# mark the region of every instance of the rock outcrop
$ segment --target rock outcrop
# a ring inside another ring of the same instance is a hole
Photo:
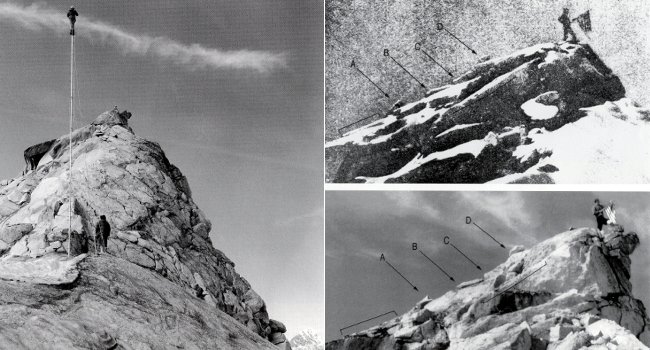
[[[650,178],[645,171],[631,169],[624,174],[610,169],[624,159],[632,164],[649,161],[650,111],[625,98],[625,90],[621,82],[588,45],[564,43],[543,44],[522,50],[509,56],[485,61],[454,80],[452,84],[431,90],[421,100],[410,103],[398,103],[381,119],[346,133],[340,138],[326,143],[327,182],[482,183],[490,181],[508,183],[646,183]],[[640,135],[629,138],[612,135]]]
[[[647,349],[650,344],[650,323],[643,303],[633,297],[630,281],[630,256],[640,241],[635,233],[625,233],[620,225],[606,226],[604,238],[593,229],[577,229],[559,234],[529,249],[514,249],[507,261],[485,274],[482,279],[460,284],[457,288],[436,299],[425,298],[407,313],[369,329],[326,344],[327,350],[354,349],[467,349],[477,350],[500,349],[527,350],[550,349]]]
[[[72,132],[72,171],[69,171],[69,135],[34,146],[25,150],[26,174],[0,184],[0,278],[19,282],[0,281],[0,288],[6,303],[0,306],[0,313],[7,314],[12,310],[23,310],[1,322],[0,338],[13,339],[11,348],[37,348],[49,338],[61,340],[61,348],[95,348],[91,335],[106,330],[127,348],[161,348],[160,344],[184,344],[185,348],[270,348],[274,332],[264,301],[235,270],[235,264],[213,246],[209,236],[212,224],[192,200],[189,184],[178,168],[171,164],[158,144],[136,136],[128,124],[131,113],[114,110],[100,115],[94,122]],[[113,229],[108,242],[109,256],[94,257],[97,250],[94,239],[95,227],[100,215],[105,215]],[[174,318],[173,324],[147,330],[147,324],[164,316]],[[34,342],[24,339],[31,330],[36,334]],[[67,249],[78,258],[73,262],[66,258]],[[59,287],[39,287],[35,285],[53,285]],[[23,296],[22,287],[30,292]],[[93,257],[84,259],[86,252]]]

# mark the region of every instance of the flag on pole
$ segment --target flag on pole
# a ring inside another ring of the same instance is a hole
[[[585,13],[581,14],[573,20],[576,20],[581,29],[585,32],[589,32],[592,30],[590,17],[590,13],[591,12],[587,11]]]

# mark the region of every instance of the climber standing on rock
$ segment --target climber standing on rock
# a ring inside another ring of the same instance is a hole
[[[95,233],[95,245],[98,239],[100,240],[100,251],[107,252],[107,241],[109,237],[111,228],[109,223],[107,221],[105,215],[100,215],[100,221],[96,224]]]
[[[68,19],[69,18],[71,25],[70,35],[74,35],[74,26],[76,21],[76,17],[80,15],[78,13],[75,9],[73,5],[69,10],[67,14]]]
[[[598,231],[602,234],[602,228],[604,224],[607,224],[607,220],[604,216],[604,213],[605,209],[600,203],[599,199],[597,197],[594,201],[595,204],[593,208],[593,214],[596,218]]]
[[[577,38],[575,34],[575,33],[571,27],[571,22],[572,22],[569,16],[569,9],[564,7],[562,15],[558,18],[558,20],[563,26],[564,35],[563,40],[569,42],[577,42]],[[571,35],[572,39],[570,41],[569,39],[569,35]]]

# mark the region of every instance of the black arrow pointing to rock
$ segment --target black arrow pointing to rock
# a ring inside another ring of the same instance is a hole
[[[443,269],[431,259],[428,256],[418,249],[418,253],[419,252],[427,259],[433,264],[448,277],[449,277],[451,281],[455,281],[456,280]]]
[[[405,68],[397,61],[391,56],[387,56],[390,58],[401,68],[417,82],[418,82],[421,87],[426,89],[426,86],[414,76]]]
[[[398,274],[408,283],[412,286],[414,290],[419,291],[417,287],[414,285],[403,275],[391,264],[385,259],[383,260]]]
[[[445,71],[449,76],[453,77],[453,74],[439,63],[430,55],[425,51],[421,49],[418,51],[420,51],[424,54],[430,59],[437,65]]]
[[[474,54],[477,55],[477,52],[470,47],[462,41],[452,33],[444,27],[442,23],[437,23],[436,27],[437,27],[438,30],[443,30],[445,31],[455,39],[458,41],[468,49]]]
[[[450,238],[447,236],[445,236],[443,240],[444,243],[450,245],[463,256],[474,265],[477,269],[481,270],[481,267],[478,265],[473,261],[466,255],[460,250],[452,243],[450,242]]]
[[[504,244],[503,244],[497,240],[491,235],[486,231],[474,222],[472,222],[474,225],[487,235],[493,240],[497,243],[503,248],[506,248]]]
[[[354,68],[364,77],[373,85],[380,91],[382,92],[385,97],[389,98],[389,95],[383,90],[374,82],[355,65]]]

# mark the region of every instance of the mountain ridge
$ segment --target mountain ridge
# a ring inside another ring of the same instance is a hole
[[[327,350],[356,349],[513,349],[519,350],[600,348],[647,349],[650,342],[650,322],[644,304],[632,295],[630,256],[641,242],[635,232],[625,232],[622,226],[610,225],[604,227],[604,236],[590,228],[569,229],[527,249],[521,246],[513,247],[507,260],[477,279],[460,283],[456,288],[434,299],[426,297],[404,314],[378,325],[326,344]]]
[[[26,285],[50,285],[43,292],[55,294],[56,298],[44,298],[45,303],[27,304],[27,316],[41,309],[56,308],[57,303],[71,296],[58,290],[81,290],[95,299],[86,307],[95,307],[100,316],[109,313],[112,308],[103,309],[92,302],[105,302],[111,295],[121,301],[113,307],[132,316],[102,326],[125,346],[134,346],[135,336],[125,337],[134,328],[148,341],[136,341],[154,348],[165,347],[165,340],[185,347],[266,348],[287,343],[282,331],[273,328],[264,301],[234,269],[235,264],[212,245],[209,235],[212,225],[192,199],[188,181],[178,168],[170,163],[161,147],[156,143],[136,136],[128,123],[132,113],[115,109],[102,114],[93,122],[59,138],[29,147],[24,153],[26,166],[22,176],[0,182],[0,283],[4,287],[17,283]],[[157,311],[164,310],[175,320],[184,320],[186,327],[193,322],[199,322],[199,329],[214,330],[217,336],[185,333],[175,338],[163,327],[151,333],[143,326]],[[81,336],[99,332],[96,315],[86,315],[87,320],[71,319],[69,326],[85,332],[68,332],[72,344],[89,344]],[[109,255],[95,256],[97,247],[93,238],[99,215],[105,215],[112,227],[108,245]],[[155,301],[151,310],[133,311],[133,300],[145,305],[144,296]],[[116,281],[137,281],[140,274],[153,285],[141,285],[139,290]],[[108,260],[120,269],[112,273],[96,263]],[[66,313],[52,312],[44,320],[66,319]],[[7,323],[4,328],[10,333],[20,323]],[[73,224],[68,240],[68,220]],[[70,260],[65,256],[69,249],[74,259]],[[170,289],[171,293],[161,293],[160,288]],[[233,331],[229,334],[223,330],[225,325]],[[23,347],[30,348],[35,345],[26,342]],[[112,292],[107,295],[101,292],[106,288]],[[72,140],[72,155],[67,149]],[[42,336],[54,336],[46,332]]]
[[[325,143],[327,182],[466,183],[501,182],[506,183],[643,183],[648,181],[647,169],[638,169],[624,175],[607,171],[603,168],[634,158],[650,161],[650,153],[646,152],[646,134],[650,134],[650,111],[625,98],[625,89],[620,81],[587,44],[561,42],[540,44],[500,57],[481,62],[450,84],[428,91],[424,98],[408,103],[399,100],[381,119],[347,132],[337,139]],[[638,137],[627,138],[634,131]]]

